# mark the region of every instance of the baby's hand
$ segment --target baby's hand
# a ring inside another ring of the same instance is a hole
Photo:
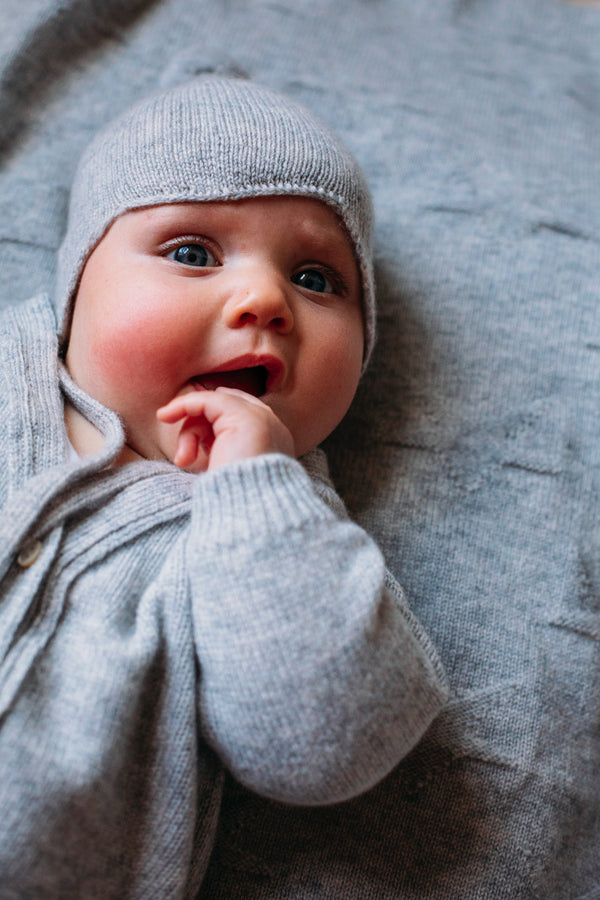
[[[219,387],[215,390],[195,391],[178,396],[156,412],[162,422],[173,424],[183,419],[173,462],[179,467],[195,472],[213,469],[230,462],[272,452],[280,452],[291,456],[295,455],[294,441],[289,430],[269,407],[257,398],[241,390],[223,387]]]

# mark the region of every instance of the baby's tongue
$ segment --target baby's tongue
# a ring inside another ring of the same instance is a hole
[[[260,367],[254,367],[222,372],[208,373],[198,377],[196,380],[202,387],[208,390],[214,390],[220,386],[238,389],[244,391],[257,397],[264,393],[265,388],[263,372]]]

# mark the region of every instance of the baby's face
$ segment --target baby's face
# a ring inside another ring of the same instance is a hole
[[[352,248],[333,211],[316,199],[273,197],[230,202],[173,204],[132,211],[117,219],[88,259],[77,294],[66,360],[72,378],[90,395],[122,416],[129,444],[146,458],[173,460],[180,424],[161,423],[155,412],[181,393],[224,386],[239,388],[261,398],[290,429],[298,456],[319,444],[338,424],[351,404],[360,376],[363,352],[363,330],[359,275]]]

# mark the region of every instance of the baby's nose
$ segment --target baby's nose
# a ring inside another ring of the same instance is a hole
[[[282,333],[288,333],[293,327],[294,321],[288,293],[288,286],[278,275],[262,273],[237,286],[224,309],[225,319],[229,327],[236,328],[251,324],[261,328],[272,328]]]

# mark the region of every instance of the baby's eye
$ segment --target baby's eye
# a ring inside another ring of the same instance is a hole
[[[172,250],[167,254],[167,258],[188,266],[197,267],[217,267],[219,264],[214,255],[208,248],[201,244],[191,242],[179,246]]]
[[[305,269],[296,273],[291,276],[291,281],[295,284],[314,292],[323,293],[334,293],[338,292],[338,288],[331,278],[319,269]]]

